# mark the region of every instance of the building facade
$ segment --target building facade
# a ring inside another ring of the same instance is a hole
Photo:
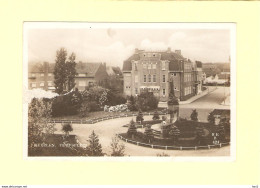
[[[179,98],[181,101],[186,100],[193,96],[197,94],[201,91],[201,65],[198,63],[194,63],[199,66],[194,66],[193,62],[183,57],[180,50],[174,51],[173,53],[169,47],[168,50],[163,52],[159,52],[145,51],[136,49],[134,54],[125,61],[123,65],[124,93],[129,96],[132,95],[137,95],[146,90],[153,93],[161,101],[167,101],[169,93],[170,85],[168,84],[172,84],[175,92],[175,96]]]
[[[53,91],[55,90],[54,83],[54,73],[53,75],[54,69],[54,64],[50,64],[46,62],[42,63],[29,63],[28,66],[28,89],[34,89],[39,88],[48,91]]]
[[[43,64],[41,63],[37,63],[29,64],[28,71],[28,89],[34,89],[39,88],[48,91],[53,91],[55,90],[54,83],[54,68],[55,64],[54,63],[50,63],[44,62]],[[75,78],[76,88],[77,88],[81,91],[85,90],[87,86],[91,86],[96,84],[100,81],[106,78],[108,75],[106,71],[106,63],[86,63],[80,62],[76,64],[76,68],[77,74]]]

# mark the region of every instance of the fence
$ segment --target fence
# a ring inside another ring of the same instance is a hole
[[[58,120],[50,120],[49,123],[63,123],[80,124],[94,124],[98,122],[105,121],[103,120],[115,119],[117,118],[137,116],[139,114],[133,113],[129,114],[116,115],[112,116],[107,116],[96,118],[91,119],[87,120],[80,120],[76,119],[72,120],[74,119],[68,120],[64,119]],[[146,115],[153,115],[153,113],[143,113],[144,117]],[[168,113],[159,113],[159,115],[165,115]]]
[[[117,134],[116,136],[122,140],[128,143],[131,143],[140,146],[147,147],[155,149],[173,150],[192,150],[205,149],[220,148],[224,146],[230,145],[230,143],[222,143],[215,145],[199,146],[190,147],[176,146],[169,146],[155,145],[146,143],[138,142],[133,140],[127,139],[122,136]]]

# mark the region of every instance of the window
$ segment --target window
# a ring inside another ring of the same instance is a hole
[[[32,72],[31,77],[35,77],[35,73],[33,73]]]
[[[174,75],[175,76],[177,76],[175,72]]]
[[[44,77],[44,73],[41,73],[40,76],[43,77]]]
[[[145,69],[147,69],[147,64],[145,62],[143,65],[144,70]]]
[[[86,81],[79,81],[79,86],[85,87],[86,85]]]
[[[151,82],[151,75],[148,75],[148,82]]]
[[[52,73],[48,73],[49,78],[51,75],[52,77]]]
[[[165,70],[165,61],[162,61],[162,70]]]
[[[165,82],[165,75],[163,75],[163,82]]]
[[[32,83],[31,86],[33,88],[37,87],[36,86],[36,83]]]
[[[126,89],[130,89],[130,86],[126,86]]]
[[[156,75],[153,75],[153,82],[156,82]]]
[[[163,90],[163,94],[165,97],[165,93],[166,93],[164,88]]]
[[[144,82],[146,82],[146,75],[144,75]]]
[[[137,84],[138,80],[138,75],[135,75],[135,81]]]
[[[40,87],[43,87],[44,86],[44,82],[41,82],[40,85]]]
[[[152,65],[150,64],[148,64],[148,69],[151,69],[152,67]]]
[[[156,64],[152,64],[152,69],[156,69]]]
[[[48,86],[52,86],[52,82],[50,81],[48,81]]]

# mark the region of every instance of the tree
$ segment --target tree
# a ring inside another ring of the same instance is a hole
[[[72,125],[68,123],[66,123],[62,125],[62,131],[66,134],[64,135],[68,137],[69,136],[69,132],[73,131]]]
[[[66,62],[66,68],[67,84],[67,90],[69,91],[74,88],[76,84],[75,81],[75,76],[77,75],[76,68],[76,64],[75,59],[76,57],[74,53],[72,53],[69,58],[69,61]]]
[[[198,113],[195,108],[193,111],[192,109],[192,112],[190,116],[191,120],[196,121],[198,121]]]
[[[102,156],[104,155],[102,151],[102,147],[100,143],[99,144],[99,139],[97,135],[96,135],[94,131],[93,131],[91,135],[90,135],[88,140],[87,140],[89,144],[86,148],[86,152],[88,156]]]
[[[137,129],[135,125],[135,121],[134,123],[133,118],[130,122],[129,127],[127,132],[128,136],[131,136],[134,140],[134,137],[137,133]]]
[[[174,126],[174,124],[171,128],[170,132],[169,130],[169,134],[173,139],[173,143],[176,144],[181,133],[177,126]]]
[[[49,122],[51,115],[52,110],[51,106],[51,102],[40,99],[33,98],[29,105],[28,112],[28,141],[29,145],[33,143],[40,142],[44,140],[46,135],[50,134],[54,134],[55,130],[55,124],[49,123]]]
[[[121,144],[120,141],[118,137],[116,136],[112,138],[112,141],[110,145],[112,150],[111,156],[124,156],[125,146],[122,142]]]
[[[145,131],[144,134],[146,137],[146,138],[149,142],[150,144],[153,139],[154,138],[153,131],[151,128],[151,125],[146,125]]]
[[[131,111],[135,111],[137,109],[136,106],[136,101],[135,97],[134,97],[131,95],[128,100],[128,101],[127,105],[129,110]]]
[[[216,123],[215,122],[215,118],[213,112],[210,112],[207,118],[208,122],[212,124]]]
[[[142,111],[140,109],[136,118],[136,122],[140,122],[142,125],[143,120],[144,120]]]
[[[66,49],[62,48],[59,50],[57,50],[56,55],[55,65],[54,70],[54,78],[55,92],[59,94],[60,94],[65,90],[66,86],[67,79],[66,62],[67,53]]]
[[[158,111],[155,111],[152,119],[155,120],[159,120],[160,119]]]
[[[89,104],[87,102],[83,102],[85,103],[82,103],[80,108],[79,111],[81,117],[86,117],[88,113],[90,110]]]

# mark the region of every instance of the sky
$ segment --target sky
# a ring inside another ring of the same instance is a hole
[[[62,28],[58,29],[48,28],[44,28],[40,29],[29,29],[27,34],[28,36],[28,58],[29,62],[42,62],[46,61],[51,63],[55,63],[56,51],[62,47],[66,49],[68,53],[68,57],[73,51],[76,55],[76,62],[80,61],[85,62],[105,62],[109,66],[117,66],[122,67],[123,61],[130,57],[134,53],[135,47],[142,50],[159,51],[165,51],[169,46],[172,51],[180,49],[183,56],[193,61],[198,60],[204,63],[209,62],[228,62],[230,54],[230,35],[229,30],[219,29],[170,29],[132,28],[76,28]]]

